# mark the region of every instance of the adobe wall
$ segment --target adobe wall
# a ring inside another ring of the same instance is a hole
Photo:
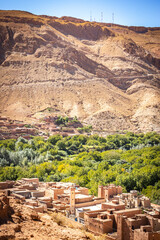
[[[102,203],[106,202],[105,201],[105,199],[97,199],[99,200],[94,200],[90,202],[87,202],[75,204],[75,207],[78,208],[84,207],[91,206]]]
[[[105,198],[104,187],[103,186],[99,186],[98,189],[98,198]]]
[[[148,216],[148,220],[151,226],[153,231],[160,231],[160,219],[155,218],[150,216]]]
[[[64,193],[64,189],[60,189],[57,188],[53,189],[53,198],[54,200],[58,200],[58,195],[60,195]]]
[[[146,199],[142,199],[141,202],[142,206],[145,208],[150,208],[151,206],[150,199],[144,198]]]
[[[84,214],[84,219],[86,224],[89,220],[89,219],[94,218],[104,219],[103,218],[103,216],[107,219],[113,220],[112,221],[114,224],[114,215],[107,212],[103,210],[97,210],[95,211],[89,211],[83,212]]]
[[[121,186],[117,186],[117,194],[122,194],[122,187]]]
[[[21,180],[27,183],[36,183],[39,187],[39,179],[37,178],[22,178]]]
[[[136,209],[129,209],[122,211],[124,210],[118,211],[114,211],[114,212],[115,217],[116,223],[119,216],[133,217],[138,214],[141,214],[142,212],[142,210],[138,208],[134,208]]]
[[[108,198],[109,198],[114,195],[117,195],[117,191],[116,187],[109,187],[108,190]]]
[[[119,204],[115,205],[114,203],[114,205],[111,203],[102,203],[102,209],[106,210],[109,209],[121,210],[125,209],[125,204]]]
[[[97,234],[97,233],[102,234],[106,233],[113,232],[113,221],[111,219],[107,219],[103,220],[95,218],[89,218],[88,221],[87,226],[88,230],[93,232]]]
[[[23,184],[25,185],[21,185],[17,188],[20,189],[32,190],[36,190],[36,186],[35,186],[32,184]]]
[[[133,240],[133,235],[132,237],[133,232],[129,230],[131,229],[128,228],[127,222],[126,224],[127,217],[125,216],[118,216],[117,223],[117,240]]]
[[[0,189],[7,189],[8,187],[8,186],[7,182],[0,182]]]
[[[94,196],[88,195],[88,197],[82,198],[78,197],[80,198],[75,198],[75,202],[76,204],[81,203],[88,202],[92,201],[93,197]]]
[[[120,194],[122,194],[122,187],[120,186],[116,186],[113,184],[112,184],[108,186],[103,187],[105,186],[99,186],[98,189],[98,197],[107,199],[108,200],[115,195]]]
[[[79,218],[83,218],[84,220],[84,212],[77,212],[76,210],[76,216],[79,220]]]
[[[94,204],[100,204],[105,202],[105,199],[100,198],[96,198],[95,200],[94,198]]]
[[[12,188],[15,182],[16,181],[8,181],[8,180],[4,182],[0,182],[0,189],[3,189]]]
[[[157,233],[140,231],[140,229],[136,229],[135,231],[134,229],[134,239],[132,240],[160,240],[160,233]]]
[[[103,210],[97,210],[93,211],[89,211],[85,212],[84,217],[86,222],[87,221],[88,221],[89,218],[96,218],[99,213],[105,213],[103,212],[107,213]]]
[[[6,180],[7,184],[8,184],[8,188],[13,188],[13,187],[15,183],[15,181]]]
[[[140,228],[140,226],[146,225],[148,224],[148,220],[145,215],[141,218],[136,219],[138,218],[136,217],[135,219],[129,218],[128,219],[125,217],[120,217],[119,221],[118,219],[117,227],[117,231],[118,235],[120,235],[123,237],[120,239],[125,240],[133,240],[134,238],[134,231],[136,228]],[[122,226],[119,226],[119,224],[122,224]],[[122,232],[122,233],[120,232],[121,230]]]
[[[45,191],[32,191],[31,193],[32,197],[36,197],[36,198],[40,197],[44,197],[45,193]]]
[[[133,240],[133,231],[132,227],[129,226],[127,220],[127,218],[131,217],[135,217],[134,216],[141,213],[143,211],[140,209],[132,209],[121,211],[116,211],[114,212],[115,220],[115,225],[117,225],[117,233],[118,237],[117,240]]]
[[[88,188],[80,188],[78,189],[80,194],[88,195],[89,193],[89,192]]]
[[[25,201],[25,196],[20,195],[15,193],[12,193],[11,196],[14,196],[16,198],[22,200],[20,201]]]
[[[140,228],[140,226],[148,225],[149,223],[148,219],[144,214],[143,217],[137,217],[137,215],[135,219],[130,218],[125,220],[127,221],[126,222],[128,226],[128,228],[130,228],[134,230],[135,229]]]
[[[156,232],[160,230],[160,221],[151,217],[150,218],[146,215],[142,214],[140,214],[133,218],[128,218],[125,216],[118,216],[117,223],[117,233],[118,237],[117,240],[155,240],[159,239],[160,235],[160,231],[158,236]]]
[[[25,191],[13,191],[14,194],[20,195],[26,198],[27,200],[27,198],[31,198],[31,192],[29,191],[23,190]]]
[[[58,200],[59,201],[62,203],[66,203],[69,204],[70,202],[70,197],[68,193],[68,195],[64,194],[60,195],[62,194],[58,195],[57,194]]]

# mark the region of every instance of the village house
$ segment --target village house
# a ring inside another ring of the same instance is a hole
[[[158,207],[152,208],[150,201],[147,197],[141,195],[135,190],[130,191],[130,193],[122,193],[122,187],[111,184],[107,186],[99,186],[98,191],[98,197],[89,194],[88,189],[72,183],[58,182],[39,182],[39,178],[22,178],[21,180],[13,181],[0,182],[0,191],[4,192],[5,190],[7,195],[18,199],[29,208],[33,209],[38,212],[45,212],[49,209],[55,212],[61,212],[67,216],[85,225],[87,229],[95,234],[106,234],[107,239],[116,240],[160,240],[160,208]]]

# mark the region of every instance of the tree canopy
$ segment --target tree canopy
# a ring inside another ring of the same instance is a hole
[[[76,135],[72,137],[63,137],[60,135],[54,135],[45,140],[41,137],[34,137],[29,140],[27,140],[21,137],[16,140],[13,139],[0,141],[0,181],[21,179],[23,177],[38,177],[42,181],[55,181],[74,182],[82,186],[88,187],[91,193],[96,195],[98,186],[100,184],[106,185],[110,183],[114,183],[122,186],[124,191],[129,191],[133,189],[137,189],[146,195],[150,197],[153,202],[160,203],[160,135],[156,133],[138,134],[128,132],[124,135],[110,135],[105,138],[95,135],[88,136],[84,135]]]

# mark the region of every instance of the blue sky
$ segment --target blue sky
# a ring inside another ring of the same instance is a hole
[[[31,12],[35,14],[40,14],[55,16],[59,17],[64,16],[70,16],[84,19],[85,20],[90,20],[90,14],[93,20],[100,21],[101,17],[101,12],[103,12],[103,22],[112,22],[112,15],[114,12],[114,23],[125,25],[143,26],[156,27],[160,27],[160,0],[99,0],[41,0],[0,0],[0,10],[22,10]]]

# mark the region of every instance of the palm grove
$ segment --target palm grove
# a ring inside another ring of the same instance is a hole
[[[78,135],[71,137],[63,137],[60,135],[56,135],[50,136],[47,141],[42,137],[34,137],[29,140],[27,140],[21,137],[16,140],[13,139],[0,141],[0,181],[21,179],[23,177],[38,177],[42,181],[53,181],[74,182],[82,186],[88,187],[90,189],[90,193],[96,195],[98,185],[101,184],[105,185],[111,183],[119,184],[123,187],[123,191],[128,191],[132,189],[136,189],[151,198],[151,201],[160,204],[160,135],[154,132],[145,134],[137,134],[128,132],[124,135],[110,135],[105,138],[95,135],[88,136],[84,135]]]

